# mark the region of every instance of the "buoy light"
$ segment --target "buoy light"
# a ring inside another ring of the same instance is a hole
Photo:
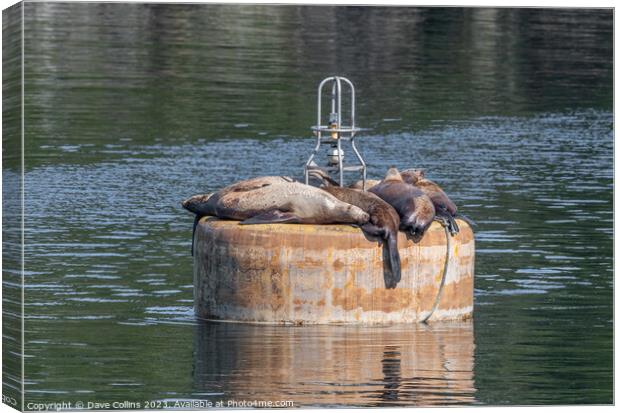
[[[366,165],[355,145],[355,136],[362,129],[355,127],[355,90],[351,81],[343,77],[337,76],[326,77],[319,85],[317,96],[317,124],[311,128],[317,139],[316,145],[304,168],[305,183],[309,183],[309,170],[318,169],[328,173],[337,173],[340,186],[344,185],[343,172],[357,172],[361,174],[364,191],[366,187]],[[327,85],[331,85],[331,109],[326,123],[322,123],[322,96],[323,88]],[[344,165],[344,153],[342,146],[342,141],[349,141],[359,164]],[[350,110],[348,119],[344,119],[342,107],[342,97],[343,85],[349,88],[350,94]],[[327,166],[321,167],[315,164],[313,160],[318,153],[322,145],[330,145],[327,156]]]

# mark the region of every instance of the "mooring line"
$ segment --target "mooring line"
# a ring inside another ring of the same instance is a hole
[[[422,321],[424,324],[428,321],[438,306],[441,296],[447,275],[448,270],[451,256],[451,235],[449,232],[448,226],[444,226],[446,237],[446,243],[447,247],[446,252],[446,261],[444,267],[444,269],[436,298],[430,312]]]

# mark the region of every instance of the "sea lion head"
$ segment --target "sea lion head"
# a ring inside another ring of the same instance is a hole
[[[424,179],[425,177],[425,173],[423,169],[414,169],[413,172],[414,176],[415,176],[419,179]]]
[[[210,210],[207,205],[207,201],[212,197],[213,193],[196,195],[195,195],[181,202],[182,207],[193,213],[201,215],[208,215]]]
[[[417,182],[425,178],[425,175],[424,170],[420,169],[407,169],[400,174],[404,182],[415,185]]]
[[[424,233],[429,226],[432,221],[428,223],[426,220],[418,218],[417,214],[414,214],[401,221],[400,227],[407,233],[411,236],[414,242],[418,242],[423,237]]]
[[[342,223],[348,223],[362,225],[368,222],[370,218],[369,214],[360,208],[354,205],[339,201],[337,206],[330,206],[329,211],[325,216],[329,216],[329,219],[325,221]]]
[[[360,225],[364,224],[368,222],[370,218],[369,214],[364,211],[360,208],[356,206],[352,205],[348,205],[345,209],[345,214],[353,218],[354,222]]]
[[[398,181],[402,182],[402,178],[397,168],[392,166],[388,170],[384,179],[384,181]]]

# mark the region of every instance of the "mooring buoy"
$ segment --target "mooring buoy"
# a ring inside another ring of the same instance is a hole
[[[475,249],[474,233],[467,222],[460,220],[460,232],[453,236],[437,222],[433,223],[418,242],[411,240],[401,231],[398,235],[398,248],[400,255],[401,279],[395,288],[386,288],[383,272],[387,270],[386,249],[359,228],[347,225],[317,225],[279,224],[239,225],[238,221],[221,220],[214,217],[204,217],[196,224],[194,238],[194,297],[196,314],[203,319],[261,323],[323,324],[336,323],[403,323],[466,319],[472,316]],[[338,75],[323,79],[318,88],[317,123],[312,129],[317,140],[314,149],[304,167],[306,185],[313,170],[337,175],[338,185],[343,186],[344,172],[358,172],[362,179],[361,189],[366,190],[366,164],[355,145],[355,136],[362,129],[355,126],[355,88],[350,80]],[[331,85],[331,103],[326,123],[322,112],[323,87]],[[327,156],[327,165],[320,167],[314,160],[324,144],[330,146]],[[343,142],[349,142],[358,164],[344,162]],[[343,111],[343,91],[347,87],[351,93]]]
[[[195,235],[194,278],[195,306],[197,315],[203,319],[267,323],[318,324],[341,323],[405,323],[425,321],[437,301],[437,305],[428,321],[466,319],[472,316],[475,243],[473,232],[466,222],[459,220],[460,232],[451,238],[449,255],[447,253],[446,233],[439,223],[434,222],[417,244],[399,232],[402,278],[395,289],[385,289],[383,275],[383,249],[376,241],[368,239],[360,229],[344,225],[314,225],[274,224],[243,226],[235,222],[205,216],[198,224]]]

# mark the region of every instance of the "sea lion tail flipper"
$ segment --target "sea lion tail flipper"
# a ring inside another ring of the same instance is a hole
[[[382,239],[383,248],[384,274],[385,289],[391,289],[395,288],[401,278],[401,268],[400,257],[397,245],[397,238],[398,234],[392,234],[385,229],[369,222],[361,226],[361,229],[368,235],[378,237]]]
[[[301,222],[300,218],[291,212],[284,212],[277,209],[267,211],[245,220],[241,221],[239,225],[267,224],[270,223],[299,223]]]
[[[448,228],[451,235],[453,236],[458,233],[459,233],[460,230],[456,221],[451,215],[448,215],[448,220],[449,226]]]
[[[395,288],[401,279],[401,264],[397,241],[398,234],[389,234],[385,243],[384,244],[384,251],[386,251],[388,256],[389,271],[384,272],[384,279],[386,288],[389,289]]]
[[[194,256],[194,247],[195,243],[194,240],[197,226],[202,216],[198,215],[196,215],[194,219],[193,225],[192,236],[191,251],[191,255]]]
[[[458,218],[464,221],[471,226],[477,227],[476,226],[478,225],[472,219],[467,216],[463,214],[458,213],[453,217]]]

